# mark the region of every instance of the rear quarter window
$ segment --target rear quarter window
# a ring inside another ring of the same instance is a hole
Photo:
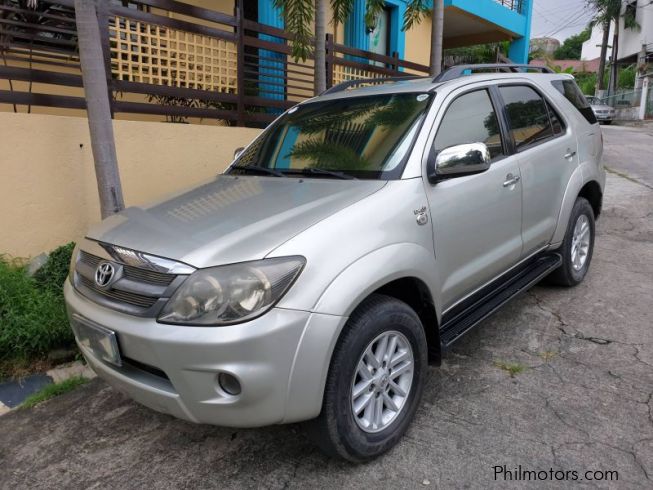
[[[573,80],[553,80],[551,83],[583,116],[590,124],[596,124],[597,120],[593,111],[590,105],[581,91]]]

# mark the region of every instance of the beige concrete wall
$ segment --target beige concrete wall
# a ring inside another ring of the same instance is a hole
[[[87,122],[85,118],[48,115],[0,113],[0,253],[19,257],[32,256],[82,236],[89,225],[100,218],[95,176]],[[261,130],[255,129],[115,120],[114,125],[120,171],[127,205],[142,205],[193,186],[221,172],[232,159],[234,149],[251,141]]]
[[[405,59],[412,62],[428,66],[430,57],[431,21],[431,17],[424,17],[420,24],[415,25],[409,30],[405,32]]]

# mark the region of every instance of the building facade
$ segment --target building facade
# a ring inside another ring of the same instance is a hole
[[[102,3],[99,19],[113,111],[115,118],[147,118],[164,116],[173,122],[226,121],[230,124],[266,124],[281,110],[313,95],[314,60],[294,60],[290,54],[290,37],[284,29],[284,18],[271,0],[109,0]],[[0,68],[0,111],[83,115],[85,106],[76,43],[73,0],[39,0],[35,11],[19,0],[0,0],[0,53],[4,60]],[[384,9],[372,27],[364,23],[366,0],[354,0],[353,12],[343,25],[328,24],[327,82],[331,85],[349,79],[412,74],[427,74],[430,53],[431,21],[428,16],[418,25],[405,32],[401,27],[409,0],[386,0]],[[533,0],[445,0],[443,40],[445,49],[493,42],[510,41],[509,58],[518,63],[527,63]]]
[[[653,55],[653,3],[648,0],[622,0],[622,15],[619,22],[619,39],[618,52],[616,58],[619,63],[637,63],[639,55],[644,46],[649,55]],[[582,55],[582,60],[590,60],[600,56],[600,47],[603,35],[603,30],[601,26],[594,26],[590,39],[583,44]],[[630,29],[626,28],[624,16],[628,14],[632,15],[639,27]],[[611,46],[615,27],[614,23],[610,26],[609,42]],[[608,50],[608,57],[612,57],[612,46]]]

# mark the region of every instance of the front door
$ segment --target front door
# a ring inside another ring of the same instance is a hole
[[[510,133],[518,156],[522,179],[523,207],[522,222],[523,256],[527,257],[549,244],[556,227],[561,205],[569,180],[578,163],[576,136],[572,133],[571,128],[566,128],[563,121],[549,102],[532,86],[521,84],[515,85],[499,86],[499,92],[503,100]]]
[[[521,230],[521,200],[520,171],[517,157],[509,155],[501,134],[499,122],[489,91],[483,88],[453,96],[439,125],[433,144],[435,152],[460,144],[481,142],[487,145],[492,156],[490,169],[482,173],[441,181],[434,185],[425,182],[432,220],[436,258],[441,284],[442,303],[444,310],[507,270],[519,261],[522,247]]]

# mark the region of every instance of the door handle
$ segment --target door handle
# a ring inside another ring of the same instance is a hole
[[[569,159],[573,158],[576,154],[578,152],[574,151],[568,150],[566,154],[564,156],[565,159]]]
[[[509,187],[515,184],[520,181],[520,176],[518,175],[513,176],[513,174],[509,174],[506,176],[506,180],[503,184],[503,187]]]

